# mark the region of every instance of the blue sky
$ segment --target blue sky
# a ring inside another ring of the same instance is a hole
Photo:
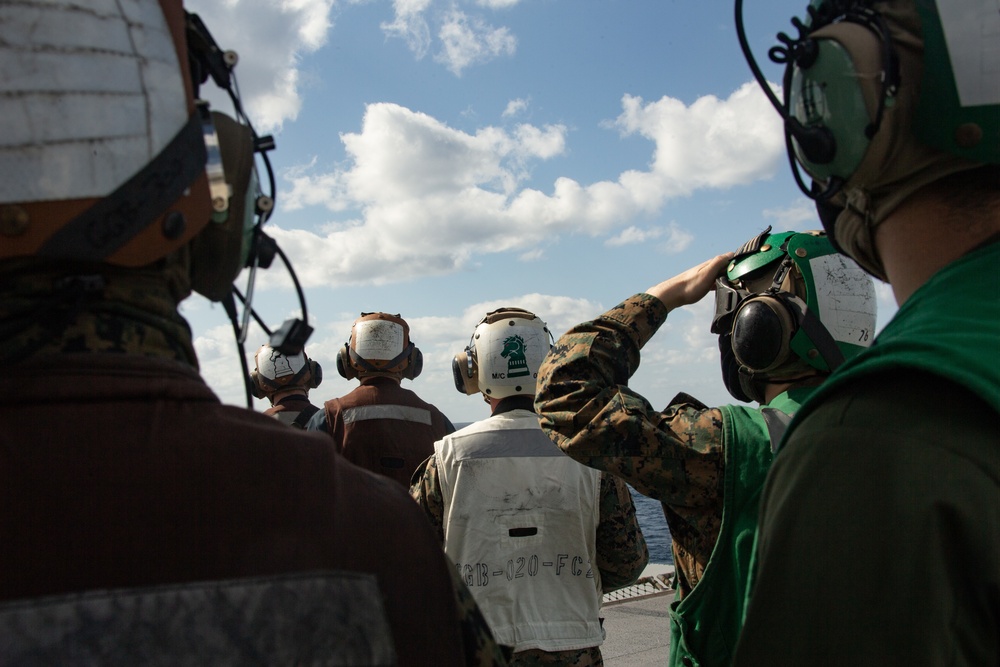
[[[504,305],[528,308],[547,321],[554,335],[717,253],[734,249],[769,224],[777,230],[818,228],[813,208],[796,188],[787,163],[779,119],[755,84],[739,50],[731,2],[680,0],[196,0],[186,6],[203,18],[220,45],[241,55],[236,73],[244,103],[259,132],[273,133],[278,147],[270,155],[277,177],[277,207],[267,229],[288,254],[305,289],[314,332],[306,352],[324,366],[324,382],[310,394],[315,403],[344,394],[357,385],[338,376],[334,359],[362,310],[401,313],[424,356],[423,374],[407,385],[458,423],[483,419],[489,412],[482,400],[456,392],[449,365],[485,312]],[[707,330],[713,305],[710,298],[674,313],[643,353],[642,366],[630,384],[660,408],[682,390],[714,405],[731,402],[720,378],[716,340]],[[239,363],[230,327],[221,308],[195,295],[181,306],[194,332],[204,377],[225,402],[244,405]],[[790,18],[804,13],[806,1],[745,0],[747,35],[766,77],[778,86],[782,72],[765,56],[778,31],[791,31]],[[298,310],[291,285],[278,262],[259,279],[254,306],[272,328]],[[877,284],[880,327],[896,309],[887,286]],[[250,356],[266,337],[257,329],[246,343]]]

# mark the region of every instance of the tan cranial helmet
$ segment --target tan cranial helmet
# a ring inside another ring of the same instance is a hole
[[[409,325],[398,314],[394,315],[382,312],[364,313],[353,323],[350,339],[341,350],[337,359],[338,372],[347,379],[377,375],[413,379],[422,371],[422,354],[409,338]]]

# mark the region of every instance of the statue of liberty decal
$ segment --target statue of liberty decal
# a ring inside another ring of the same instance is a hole
[[[504,347],[501,356],[507,359],[508,368],[507,377],[510,378],[526,376],[530,374],[527,364],[525,353],[525,344],[523,338],[519,335],[514,335],[504,339]]]

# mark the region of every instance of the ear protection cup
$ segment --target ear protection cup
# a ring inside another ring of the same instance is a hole
[[[338,372],[342,377],[348,380],[352,380],[358,377],[357,370],[349,363],[350,354],[349,343],[345,343],[344,347],[339,350],[336,360],[336,364]]]
[[[406,368],[403,371],[403,377],[410,380],[415,379],[421,373],[423,361],[421,350],[411,343],[411,347]]]
[[[252,129],[221,113],[212,111],[212,118],[215,125],[226,179],[231,190],[225,219],[221,221],[212,220],[208,225],[191,243],[191,280],[193,289],[213,301],[220,301],[231,294],[233,282],[245,265],[250,244],[245,238],[247,231],[245,227],[247,213],[253,216],[255,193],[251,189],[254,161]]]
[[[322,382],[323,376],[322,366],[317,362],[310,359],[308,362],[310,373],[310,378],[307,384],[308,388],[313,389],[317,387]]]
[[[817,149],[806,139],[793,138],[797,158],[814,178],[826,182],[831,176],[846,180],[857,168],[864,156],[870,140],[866,133],[872,123],[858,75],[853,63],[852,55],[841,43],[828,39],[815,39],[817,58],[807,67],[794,67],[788,89],[790,113],[806,127],[827,134],[830,150]],[[848,25],[842,29],[862,32],[870,41],[874,41],[874,35],[862,26]],[[836,115],[829,112],[830,107],[836,109]],[[872,50],[877,53],[877,42]]]
[[[458,354],[453,358],[452,365],[453,378],[456,390],[465,395],[473,395],[479,392],[478,366],[474,349],[470,347],[466,347],[464,351]]]
[[[795,357],[789,343],[799,328],[794,317],[780,296],[765,294],[749,298],[739,307],[735,315],[731,341],[732,349],[736,362],[754,373],[765,373],[778,368]]]
[[[730,394],[739,401],[749,402],[753,400],[744,389],[741,381],[740,364],[736,359],[732,347],[732,333],[727,333],[719,336],[719,342],[722,376],[725,387]]]
[[[264,399],[266,396],[261,385],[261,380],[258,371],[254,370],[249,372],[251,394],[258,399]]]

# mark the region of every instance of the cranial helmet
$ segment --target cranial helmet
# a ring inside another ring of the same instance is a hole
[[[0,260],[19,257],[103,263],[123,267],[145,267],[209,233],[192,251],[192,287],[214,301],[230,294],[233,281],[247,259],[258,200],[253,155],[256,148],[252,130],[196,100],[198,85],[209,76],[227,82],[236,54],[219,50],[198,17],[185,12],[179,0],[138,0],[128,3],[102,3],[101,9],[86,10],[71,3],[47,3],[9,8],[0,24],[0,40],[19,66],[0,79],[0,113],[8,130],[0,140]]]
[[[835,245],[878,278],[886,276],[874,246],[874,229],[917,190],[952,174],[1000,162],[1000,51],[995,47],[996,33],[984,27],[996,23],[996,3],[992,0],[945,1],[923,0],[884,2],[868,0],[812,0],[805,20],[792,19],[798,35],[778,34],[781,44],[768,51],[772,60],[786,67],[780,102],[768,86],[748,49],[740,17],[736,23],[741,44],[754,75],[784,120],[789,158],[796,181],[805,194],[815,199],[824,226]],[[808,187],[800,168],[812,179]],[[742,0],[736,0],[739,18]]]
[[[534,395],[539,367],[552,345],[552,336],[544,322],[531,312],[519,308],[507,307],[490,312],[479,322],[467,347],[453,359],[452,368],[456,388],[459,392],[470,395],[480,392],[487,398],[504,398],[517,395]]]
[[[772,233],[769,227],[740,248],[728,266],[726,276],[716,281],[716,310],[711,329],[719,337],[724,381],[729,392],[738,400],[763,402],[765,384],[769,381],[788,381],[818,372],[829,373],[846,360],[870,345],[876,327],[876,303],[873,280],[855,262],[837,253],[823,231]]]
[[[422,352],[410,341],[408,324],[399,316],[381,312],[365,313],[353,323],[350,339],[341,350],[337,358],[338,372],[346,379],[373,376],[386,376],[410,379],[416,378],[422,370]]]
[[[268,345],[262,345],[255,354],[255,370],[250,372],[251,388],[253,395],[257,398],[269,397],[279,391],[295,388],[310,389],[316,388],[322,382],[322,370],[320,365],[306,356],[304,349],[297,354],[285,355]]]

